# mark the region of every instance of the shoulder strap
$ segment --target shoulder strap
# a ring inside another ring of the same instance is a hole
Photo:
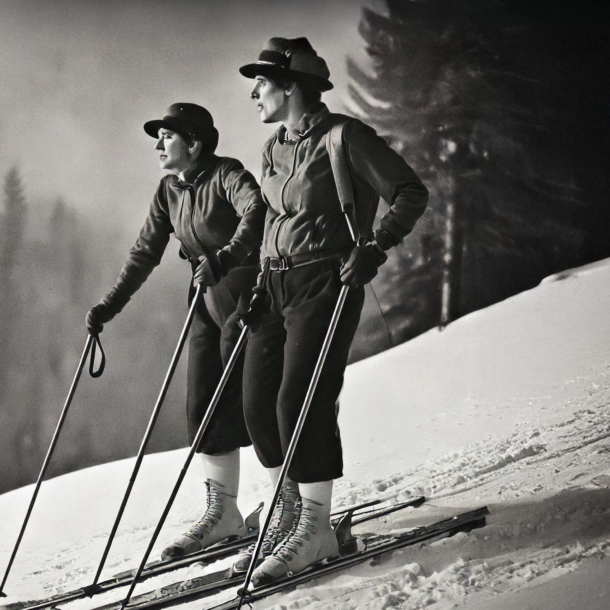
[[[343,211],[345,211],[345,207],[354,206],[354,201],[353,188],[346,157],[343,141],[343,134],[346,122],[340,122],[333,125],[327,135],[327,139],[326,143],[339,198]]]
[[[361,239],[360,233],[356,218],[353,188],[351,177],[349,171],[345,149],[343,143],[343,132],[347,121],[341,121],[333,125],[327,134],[326,139],[326,145],[330,160],[334,178],[342,210],[346,216],[351,235],[355,242],[359,243]]]

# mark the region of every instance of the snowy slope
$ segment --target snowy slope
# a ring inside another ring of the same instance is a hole
[[[475,610],[610,608],[610,588],[599,581],[610,568],[610,381],[610,260],[602,262],[549,278],[537,288],[459,320],[441,332],[433,330],[415,340],[348,368],[340,415],[346,462],[345,477],[336,484],[336,503],[341,506],[391,492],[401,499],[423,491],[431,500],[423,507],[399,513],[376,526],[384,531],[412,526],[467,508],[488,504],[492,512],[484,529],[398,552],[374,565],[364,565],[332,578],[322,579],[255,605],[259,608],[432,608],[440,610],[464,605]],[[62,476],[44,484],[34,516],[8,584],[9,602],[53,593],[89,583],[132,466],[131,459]],[[104,575],[109,576],[138,562],[187,452],[182,450],[147,457]],[[202,511],[201,465],[194,463],[158,546],[179,532]],[[25,488],[0,496],[0,569],[4,568],[32,489]],[[240,504],[245,512],[270,495],[270,489],[251,451],[246,451]],[[121,596],[116,590],[94,600],[80,600],[64,607],[73,610],[86,610]],[[170,573],[145,582],[136,591],[146,591],[177,579]],[[180,572],[180,578],[218,569],[219,565]],[[207,608],[227,597],[221,599],[185,604],[183,608]]]

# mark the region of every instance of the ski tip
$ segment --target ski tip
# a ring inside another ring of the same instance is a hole
[[[424,504],[426,501],[426,497],[424,496],[420,496],[415,498],[415,499],[411,501],[411,505],[415,508],[417,508]]]
[[[465,513],[474,516],[479,516],[483,518],[491,513],[487,505],[473,510],[469,513]],[[458,517],[460,516],[459,514]]]

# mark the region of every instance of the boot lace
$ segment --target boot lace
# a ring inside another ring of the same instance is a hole
[[[191,536],[197,539],[201,540],[206,533],[209,534],[212,528],[219,522],[222,517],[222,513],[223,503],[219,492],[215,486],[210,483],[210,481],[206,481],[206,500],[207,504],[206,511],[201,519],[190,528],[186,535]]]
[[[308,505],[302,505],[297,525],[273,552],[273,556],[280,559],[285,562],[288,562],[298,553],[299,549],[305,545],[305,542],[311,540],[311,535],[316,533],[315,524],[317,519],[314,515],[313,511]]]
[[[280,541],[286,537],[291,530],[287,530],[281,526],[283,518],[287,515],[293,514],[293,522],[295,521],[294,517],[299,514],[301,506],[301,501],[298,497],[294,502],[290,501],[286,501],[286,495],[285,490],[283,487],[279,495],[277,504],[268,529],[266,533],[261,547],[263,556],[267,556],[271,554]],[[241,553],[242,557],[252,557],[255,551],[256,543],[252,543]]]

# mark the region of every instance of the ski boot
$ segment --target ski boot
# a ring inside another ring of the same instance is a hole
[[[320,504],[311,500],[303,499],[300,514],[296,526],[293,530],[255,570],[252,577],[252,583],[254,587],[270,584],[284,577],[299,573],[311,566],[325,560],[339,556],[339,547],[335,533],[329,521],[320,522],[318,516]]]
[[[288,483],[282,487],[274,513],[262,544],[262,557],[263,559],[271,554],[276,546],[289,535],[297,523],[300,510],[301,500],[297,490]],[[241,573],[245,573],[249,568],[255,548],[256,542],[240,552],[237,559],[233,565],[232,570],[234,574]],[[259,557],[258,564],[263,560]]]
[[[246,525],[236,503],[236,497],[222,492],[223,486],[215,480],[207,479],[206,484],[207,507],[203,516],[188,532],[174,541],[162,551],[161,556],[163,560],[175,559],[202,550],[226,539],[237,539],[245,536],[249,533],[249,529]]]

